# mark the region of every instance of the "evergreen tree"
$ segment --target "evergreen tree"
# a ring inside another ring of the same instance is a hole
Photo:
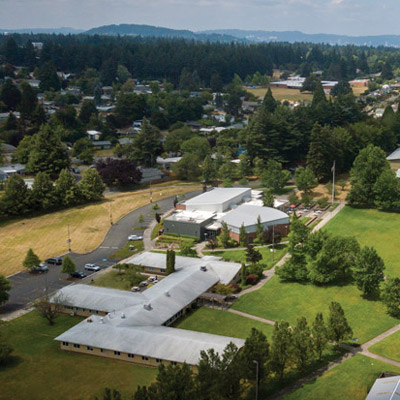
[[[31,150],[26,168],[31,173],[37,173],[41,171],[48,173],[51,178],[57,177],[61,170],[69,167],[70,163],[66,147],[64,147],[56,133],[51,128],[49,125],[45,125],[40,130],[33,138]]]
[[[275,199],[271,191],[267,189],[264,190],[263,202],[263,206],[273,208],[275,203]]]
[[[284,374],[289,362],[292,357],[293,352],[292,341],[292,333],[289,325],[287,321],[275,322],[270,352],[270,367],[272,371],[276,373],[280,381],[282,381]]]
[[[379,256],[374,248],[365,246],[367,247],[362,248],[356,259],[353,275],[354,279],[359,290],[361,290],[365,296],[369,296],[373,294],[379,294],[379,290],[380,282],[384,281],[384,272],[385,267],[382,258]]]
[[[63,169],[60,173],[55,186],[55,195],[57,199],[57,203],[66,207],[72,206],[79,203],[81,199],[80,197],[81,195],[79,188],[74,177],[70,173],[67,169]]]
[[[93,115],[97,116],[98,113],[97,110],[95,102],[91,100],[84,100],[82,104],[79,116],[79,118],[83,123],[88,124],[90,120]]]
[[[327,327],[328,333],[329,338],[333,341],[338,345],[342,340],[350,339],[353,333],[346,319],[344,311],[339,303],[335,302],[331,302],[329,309],[330,314],[329,315]]]
[[[215,164],[215,163],[208,154],[204,160],[202,167],[202,180],[203,180],[207,183],[209,183],[216,179],[217,175]]]
[[[49,91],[51,90],[58,91],[61,89],[61,85],[60,80],[57,74],[56,68],[52,62],[46,62],[40,67],[39,72],[38,79],[39,77],[40,82],[39,86],[42,91]]]
[[[55,202],[55,197],[53,183],[46,172],[38,172],[34,180],[30,194],[30,202],[32,207],[39,210],[47,210],[54,206]]]
[[[82,179],[79,183],[80,190],[84,198],[88,201],[100,201],[103,197],[103,193],[106,187],[103,182],[97,170],[93,168],[88,168],[90,169],[85,170],[83,174]]]
[[[320,106],[321,105],[325,105],[327,102],[325,94],[320,80],[317,80],[315,86],[314,95],[313,93],[312,107]]]
[[[318,313],[313,324],[312,329],[312,338],[314,349],[318,356],[319,362],[322,358],[322,355],[328,343],[328,334],[327,330],[322,313]]]
[[[220,241],[223,247],[226,248],[228,247],[230,238],[230,231],[227,224],[224,222],[221,223],[221,228]]]
[[[76,272],[76,265],[72,259],[68,256],[65,256],[62,261],[62,265],[61,272],[66,274],[70,274],[70,275]]]
[[[39,130],[43,124],[45,124],[47,119],[45,111],[42,105],[38,104],[37,104],[35,108],[30,117],[31,121],[31,124],[34,131],[35,132],[39,131]]]
[[[32,270],[32,268],[39,265],[40,264],[40,260],[38,256],[34,253],[32,249],[30,248],[27,252],[26,256],[23,262],[23,266],[28,269],[31,270]]]
[[[292,335],[293,355],[296,363],[300,370],[304,370],[309,362],[313,356],[313,348],[311,335],[311,331],[308,325],[307,321],[305,317],[300,317],[302,318],[297,319],[297,324],[293,330]]]
[[[199,158],[192,154],[184,154],[181,160],[176,163],[172,164],[172,172],[177,175],[177,178],[181,180],[196,181],[200,177],[201,171],[199,167]]]
[[[382,71],[381,76],[383,80],[391,80],[393,77],[393,72],[391,63],[388,61],[387,61],[383,64],[382,68]]]
[[[275,111],[277,107],[277,103],[273,96],[272,92],[270,87],[269,87],[264,97],[263,102],[263,106],[267,111],[272,113],[275,112]]]
[[[18,174],[15,174],[7,179],[4,192],[0,199],[0,210],[3,214],[8,215],[20,215],[25,213],[30,210],[29,198],[29,190],[26,185],[22,177]]]
[[[305,168],[301,167],[296,170],[295,176],[296,182],[297,187],[299,190],[304,192],[304,194],[309,195],[312,193],[312,189],[314,189],[318,184],[318,182],[312,170],[308,167]]]
[[[290,172],[282,169],[282,164],[276,160],[270,159],[267,164],[266,169],[261,175],[261,181],[263,185],[270,189],[275,193],[281,191],[287,183],[290,177]]]
[[[22,91],[21,96],[21,101],[18,107],[19,110],[23,119],[30,119],[37,106],[38,102],[37,101],[37,97],[33,89],[28,83],[24,82],[20,87]]]
[[[391,210],[396,209],[400,207],[400,188],[399,181],[394,172],[390,169],[385,169],[378,178],[373,186],[373,190],[375,197],[374,205],[379,208],[386,210]]]
[[[388,314],[396,318],[400,318],[400,278],[389,278],[385,283],[383,292],[382,293],[382,297],[383,301],[387,308]]]
[[[239,240],[240,246],[245,247],[247,244],[247,235],[245,227],[243,223],[242,224],[240,228],[239,235]]]
[[[9,294],[8,292],[11,288],[11,286],[10,282],[5,276],[1,275],[0,276],[0,305],[4,304],[9,298]],[[0,364],[1,362],[1,356],[0,358]],[[0,352],[1,354],[1,349]]]
[[[144,120],[142,124],[142,128],[135,138],[133,145],[133,150],[131,158],[147,167],[151,167],[156,163],[156,159],[159,154],[161,154],[161,135],[159,130],[155,127],[151,126]]]
[[[0,93],[0,102],[3,102],[6,107],[7,111],[15,111],[19,105],[21,101],[21,93],[15,85],[11,79],[7,79],[3,85],[2,85]]]
[[[257,218],[256,231],[257,239],[260,244],[262,244],[264,241],[264,227],[262,223],[261,224],[261,219],[259,215]]]

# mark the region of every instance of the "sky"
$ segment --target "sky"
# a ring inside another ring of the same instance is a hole
[[[126,23],[153,25],[177,29],[187,29],[195,31],[211,29],[251,29],[284,31],[289,30],[297,30],[307,33],[332,33],[358,36],[363,35],[400,34],[400,26],[398,19],[400,4],[399,0],[0,0],[0,29],[69,27],[87,29],[103,25]]]

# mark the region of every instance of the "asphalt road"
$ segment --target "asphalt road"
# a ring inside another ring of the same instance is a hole
[[[103,242],[98,248],[91,252],[86,254],[81,254],[71,253],[69,254],[76,264],[78,271],[84,271],[89,276],[95,272],[83,270],[86,263],[92,263],[101,267],[102,269],[115,264],[116,260],[109,260],[110,256],[127,243],[127,238],[131,234],[143,235],[143,231],[137,230],[133,231],[133,227],[142,226],[147,226],[153,221],[154,217],[148,214],[156,212],[152,209],[153,203],[149,204],[133,211],[125,216],[111,227],[106,236]],[[67,274],[61,274],[61,266],[57,266],[49,265],[49,272],[44,274],[31,274],[27,272],[21,272],[10,277],[9,278],[12,287],[9,300],[0,309],[0,313],[9,313],[25,307],[38,298],[43,296],[47,293],[52,293],[60,288],[71,284],[77,281],[69,279]],[[173,201],[175,196],[173,196],[157,202],[160,208],[157,212],[162,214],[173,208]],[[195,196],[201,192],[199,190],[185,194],[187,199]],[[140,215],[144,216],[145,222],[141,224],[137,221]],[[73,252],[74,245],[72,241],[71,246]]]

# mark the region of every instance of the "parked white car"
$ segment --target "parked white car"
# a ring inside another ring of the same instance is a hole
[[[135,235],[130,235],[128,238],[129,241],[138,241],[143,240],[143,236]]]
[[[100,271],[101,268],[98,266],[94,264],[85,264],[84,268],[87,270],[92,271]]]

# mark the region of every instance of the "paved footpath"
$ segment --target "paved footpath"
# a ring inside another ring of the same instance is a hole
[[[275,321],[270,320],[266,319],[250,314],[246,313],[236,310],[230,308],[225,311],[235,314],[240,315],[240,316],[255,320],[261,322],[271,325],[275,325]]]

